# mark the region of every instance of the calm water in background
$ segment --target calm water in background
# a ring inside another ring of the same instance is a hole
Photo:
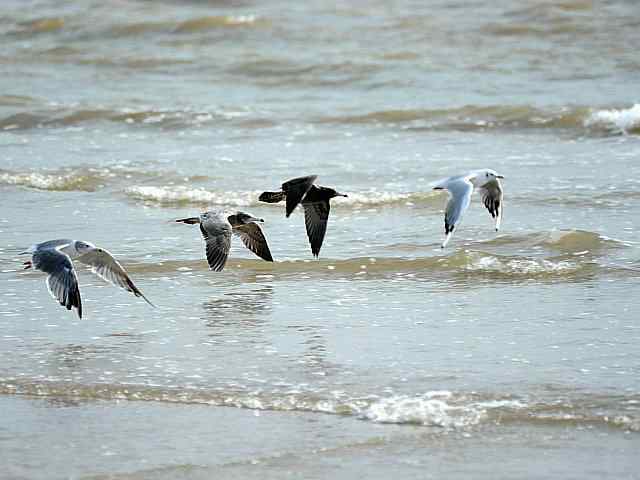
[[[637,478],[640,465],[640,324],[638,320],[640,169],[640,11],[636,2],[549,1],[493,2],[297,2],[4,1],[0,13],[0,478],[283,478],[355,478]],[[80,321],[49,298],[41,272],[22,271],[19,253],[33,243],[62,236],[89,240],[115,253],[157,309],[79,269],[86,318]],[[208,271],[198,229],[171,221],[215,206],[230,206],[261,216],[276,264],[262,262],[236,243],[223,273]],[[443,195],[431,191],[428,183],[444,176],[490,166],[506,176],[505,218],[499,235],[477,197],[447,250],[441,252]],[[257,203],[257,194],[297,175],[309,174],[351,196],[335,201],[320,261],[311,260],[301,211],[285,220],[283,206]]]

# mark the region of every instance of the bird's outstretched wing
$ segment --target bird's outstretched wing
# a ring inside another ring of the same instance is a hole
[[[449,198],[445,208],[445,239],[442,244],[442,249],[446,246],[455,228],[459,223],[463,215],[470,203],[471,195],[473,191],[473,186],[467,178],[463,177],[453,177],[438,184],[434,189],[446,189],[449,194]]]
[[[230,250],[232,231],[232,227],[225,217],[223,220],[222,216],[215,216],[200,223],[200,229],[206,244],[206,254],[208,263],[211,270],[218,271],[223,270],[227,260]]]
[[[33,267],[48,274],[46,281],[47,287],[51,295],[63,306],[70,310],[74,306],[77,310],[78,316],[82,319],[82,304],[79,289],[77,275],[69,256],[54,248],[50,249],[37,250],[32,257]]]
[[[503,210],[503,190],[500,182],[497,178],[477,189],[482,196],[482,201],[489,212],[495,220],[495,230],[498,231],[500,227]]]
[[[142,297],[149,305],[154,306],[135,285],[123,267],[107,250],[100,248],[96,248],[76,258],[78,261],[91,267],[93,272],[105,280],[132,293],[137,297]]]
[[[233,228],[233,232],[239,236],[246,247],[258,256],[266,261],[273,262],[273,259],[266,239],[261,229],[257,223],[251,222],[246,224],[235,226]]]
[[[326,231],[328,219],[330,211],[330,204],[328,199],[323,201],[311,202],[304,202],[302,203],[305,213],[305,222],[307,234],[313,255],[317,257],[320,251]]]
[[[292,179],[282,184],[282,189],[286,196],[286,217],[289,217],[298,204],[301,202],[317,178],[317,175],[312,175],[310,176],[300,177]]]

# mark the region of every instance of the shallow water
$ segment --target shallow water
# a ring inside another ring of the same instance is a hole
[[[211,478],[335,477],[412,478],[635,478],[640,444],[640,327],[638,320],[640,165],[639,55],[630,46],[640,41],[635,4],[573,0],[455,4],[450,2],[372,2],[327,7],[326,3],[176,2],[5,2],[0,18],[0,261],[0,397],[4,418],[0,424],[0,478]],[[33,243],[62,236],[89,240],[115,253],[156,309],[78,268],[85,315],[80,321],[49,298],[41,272],[23,271],[19,254]],[[172,221],[226,205],[261,217],[276,263],[264,263],[235,242],[226,269],[219,274],[208,270],[198,229]],[[484,166],[505,174],[505,217],[499,234],[477,197],[447,249],[441,251],[443,195],[431,190],[430,181]],[[258,203],[257,195],[296,175],[311,174],[350,197],[335,200],[320,260],[312,260],[300,211],[285,219],[283,206]]]

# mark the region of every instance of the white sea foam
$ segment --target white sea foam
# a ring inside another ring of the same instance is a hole
[[[188,203],[203,204],[241,206],[248,206],[257,204],[257,198],[261,192],[257,191],[238,191],[234,192],[220,191],[212,191],[201,188],[194,188],[182,185],[176,186],[133,186],[126,189],[125,192],[132,197],[148,201],[162,203]]]
[[[0,184],[11,185],[18,185],[43,190],[56,190],[89,189],[89,178],[74,174],[55,174],[27,173],[5,173],[0,173]]]
[[[269,204],[257,201],[261,191],[215,191],[202,188],[194,188],[186,185],[144,186],[138,186],[128,187],[124,192],[132,197],[152,202],[163,203],[185,203],[240,206],[249,206],[258,205],[265,206],[278,204]],[[424,202],[437,197],[430,192],[426,193],[397,193],[373,191],[350,193],[348,198],[339,197],[333,200],[335,207],[346,206],[377,206],[398,204],[403,205],[410,205],[416,202]]]
[[[570,262],[564,261],[553,261],[542,259],[503,259],[491,256],[480,256],[472,260],[465,268],[471,271],[482,271],[509,274],[538,274],[563,272],[575,270],[575,265]]]
[[[622,109],[600,110],[592,113],[585,121],[585,126],[590,127],[603,127],[608,129],[625,133],[640,129],[640,104],[635,104],[630,109]]]
[[[461,428],[477,424],[486,416],[486,410],[473,405],[457,406],[448,403],[441,397],[428,394],[420,397],[396,396],[382,399],[373,403],[362,413],[363,417],[374,422],[385,423],[412,424],[443,427],[448,428]]]

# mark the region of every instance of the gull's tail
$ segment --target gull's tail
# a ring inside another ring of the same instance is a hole
[[[285,199],[286,195],[283,191],[278,191],[280,192],[264,192],[260,195],[258,199],[263,202],[270,203],[277,203]]]
[[[440,247],[444,249],[448,243],[451,237],[453,232],[452,231],[448,233],[447,233],[445,238]]]
[[[200,218],[198,217],[189,217],[191,218],[178,219],[174,221],[176,222],[188,224],[199,224],[200,222]]]

